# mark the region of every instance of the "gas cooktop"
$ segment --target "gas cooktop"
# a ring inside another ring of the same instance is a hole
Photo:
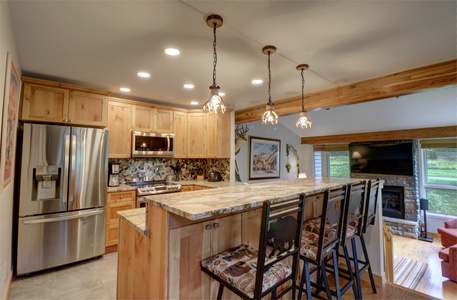
[[[146,195],[177,192],[181,191],[182,188],[180,184],[172,182],[168,182],[164,180],[159,180],[161,181],[149,181],[133,182],[125,183],[128,185],[137,187],[137,195],[143,196]]]

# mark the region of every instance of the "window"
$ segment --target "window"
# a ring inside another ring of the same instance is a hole
[[[427,140],[421,142],[421,157],[420,161],[421,173],[421,197],[429,200],[429,211],[442,214],[457,215],[457,140]]]
[[[314,146],[314,170],[315,176],[343,177],[350,177],[349,158],[349,153],[347,144],[343,145],[338,144],[336,145],[318,145]]]

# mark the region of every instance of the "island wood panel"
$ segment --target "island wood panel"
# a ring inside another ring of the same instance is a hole
[[[101,127],[107,127],[107,96],[78,91],[71,91],[70,95],[68,118],[70,123]]]
[[[427,89],[434,88],[443,87],[457,84],[457,59],[445,62],[436,64],[392,74],[385,76],[346,85],[326,90],[305,95],[305,110],[311,110],[335,106],[359,103],[405,95]],[[295,97],[274,102],[276,112],[278,116],[301,112],[301,97]],[[257,106],[236,111],[235,116],[235,124],[259,120],[266,109],[264,105]]]
[[[451,137],[455,138],[457,135],[457,126],[445,126],[441,127],[422,128],[401,130],[360,133],[352,134],[330,135],[326,136],[304,137],[301,138],[301,144],[321,144],[340,143],[361,142],[376,141],[399,140],[407,140],[431,138],[438,138]]]

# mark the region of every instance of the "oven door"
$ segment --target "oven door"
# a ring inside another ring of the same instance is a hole
[[[172,157],[174,154],[174,134],[164,134],[149,132],[144,132],[132,131],[132,157]]]

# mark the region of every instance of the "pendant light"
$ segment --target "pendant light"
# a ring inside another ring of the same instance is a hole
[[[296,125],[297,129],[300,126],[302,129],[307,128],[311,128],[312,122],[308,119],[305,108],[304,107],[304,87],[305,83],[304,76],[304,71],[308,69],[309,66],[306,64],[301,64],[296,67],[296,69],[301,71],[302,87],[302,95],[301,99],[302,109],[300,113],[299,119],[297,120]]]
[[[217,115],[220,112],[224,113],[226,108],[224,103],[222,99],[219,94],[220,87],[216,84],[216,67],[217,63],[216,40],[216,28],[221,27],[223,23],[223,20],[221,16],[214,14],[206,17],[206,22],[208,26],[213,28],[213,59],[214,57],[213,64],[213,84],[209,87],[210,91],[210,94],[208,99],[204,105],[202,109],[206,112]]]
[[[268,73],[269,77],[268,86],[268,93],[269,99],[266,108],[266,110],[262,117],[262,123],[265,124],[269,122],[273,125],[277,124],[278,122],[278,115],[275,113],[274,109],[274,105],[271,99],[271,81],[270,60],[270,55],[276,51],[276,47],[271,45],[270,45],[263,47],[262,52],[267,55],[268,55]]]

